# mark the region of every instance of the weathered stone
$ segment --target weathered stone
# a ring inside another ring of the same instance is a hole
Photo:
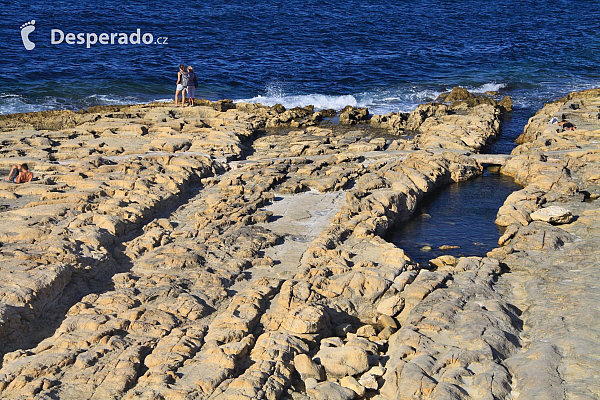
[[[377,334],[378,339],[384,340],[388,340],[396,330],[397,329],[390,326],[387,326],[379,332],[378,336]]]
[[[372,336],[367,339],[362,337],[356,336],[349,336],[345,346],[352,346],[364,349],[367,353],[376,355],[379,354],[379,349],[377,343],[371,340],[373,337],[376,341],[377,337],[376,336]]]
[[[359,382],[360,385],[367,389],[376,390],[379,388],[378,381],[377,383],[377,378],[374,374],[370,373],[365,373],[360,377]]]
[[[356,335],[362,337],[368,338],[372,336],[375,336],[377,333],[375,329],[372,325],[366,325],[359,327],[356,332]]]
[[[405,301],[403,297],[399,295],[395,295],[383,300],[378,304],[377,308],[377,312],[388,316],[393,317],[400,313],[404,307],[404,303]]]
[[[443,255],[433,259],[429,260],[429,263],[439,268],[446,266],[452,266],[456,264],[456,258],[452,256],[448,255]]]
[[[339,119],[340,124],[347,125],[352,125],[368,120],[368,108],[356,108],[348,106],[341,111]]]
[[[332,382],[325,382],[317,384],[317,386],[307,391],[310,396],[316,400],[351,400],[355,398],[356,394],[353,390],[341,386],[336,383]]]
[[[308,391],[314,388],[318,385],[318,381],[314,378],[307,378],[304,383],[305,383],[305,387],[306,391]]]
[[[344,345],[344,341],[339,337],[328,337],[330,338],[325,338],[321,340],[321,347],[341,347]]]
[[[370,374],[376,377],[382,377],[385,373],[386,369],[384,367],[378,366],[374,366],[366,373],[369,374]]]
[[[597,392],[594,365],[597,350],[593,295],[598,217],[593,199],[600,197],[597,148],[599,91],[569,96],[532,117],[511,157],[468,155],[489,145],[499,132],[500,116],[511,104],[458,89],[438,102],[420,106],[409,115],[395,113],[371,118],[371,126],[392,132],[411,131],[411,138],[398,137],[393,143],[368,131],[317,126],[321,116],[310,107],[290,109],[243,103],[201,101],[201,107],[174,108],[164,104],[91,108],[87,111],[1,116],[2,145],[1,168],[28,161],[40,181],[19,185],[0,182],[0,197],[10,198],[9,206],[0,206],[0,260],[3,270],[0,300],[0,339],[3,355],[0,388],[1,398],[263,398],[307,398],[294,370],[298,371],[307,392],[329,399],[357,397],[356,393],[334,383],[319,384],[323,371],[362,392],[363,382],[377,399],[490,397],[574,397]],[[514,177],[524,188],[511,194],[497,214],[497,223],[509,226],[490,258],[438,256],[427,267],[413,263],[403,251],[383,239],[393,226],[412,217],[423,197],[441,187],[483,174],[482,162],[505,163],[500,172]],[[537,209],[556,205],[567,207],[579,216],[559,227],[532,219]],[[369,120],[368,112],[349,108],[343,113],[350,124]],[[567,118],[577,124],[576,131],[565,131],[548,122],[554,116]],[[287,127],[284,134],[259,134],[267,127]],[[393,317],[377,311],[386,303]],[[581,308],[582,297],[591,305]]]
[[[366,393],[366,389],[353,377],[352,376],[348,376],[343,378],[340,380],[340,385],[343,387],[350,389],[355,392],[358,397],[362,397]]]
[[[323,370],[322,366],[317,364],[305,354],[299,354],[294,357],[294,366],[296,370],[300,375],[302,380],[305,381],[310,378],[316,379],[317,381],[323,380]]]
[[[284,320],[282,326],[286,329],[294,333],[301,334],[307,334],[316,333],[328,326],[328,316],[319,308],[311,306],[301,306],[288,315]]]
[[[498,105],[502,108],[504,112],[509,112],[513,110],[513,102],[509,95],[505,96],[498,102]]]
[[[530,214],[531,219],[539,221],[547,222],[553,224],[567,224],[571,222],[574,218],[570,210],[557,206],[551,206],[544,208],[540,209]]]
[[[386,328],[390,328],[394,330],[397,329],[398,325],[396,320],[392,317],[388,315],[384,314],[382,314],[377,317],[377,321],[384,329]]]
[[[340,378],[346,376],[359,374],[369,369],[369,363],[366,351],[360,348],[352,346],[345,346],[343,347],[331,347],[321,348],[315,357],[325,369],[328,377],[335,377]]]

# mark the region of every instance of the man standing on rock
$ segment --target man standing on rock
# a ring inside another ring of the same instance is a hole
[[[188,80],[187,93],[189,101],[189,106],[194,106],[195,90],[195,89],[198,85],[198,80],[196,75],[192,66],[188,66],[187,68],[188,72]]]

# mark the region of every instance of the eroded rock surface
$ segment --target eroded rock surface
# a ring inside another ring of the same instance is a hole
[[[22,185],[0,183],[1,212],[0,249],[1,268],[0,331],[4,355],[0,376],[1,398],[252,399],[383,399],[550,398],[557,393],[595,394],[594,363],[597,329],[592,323],[576,325],[590,309],[576,310],[577,294],[561,295],[562,282],[576,265],[584,265],[579,278],[563,284],[575,292],[597,273],[593,263],[579,262],[594,252],[598,212],[582,198],[596,195],[595,152],[553,153],[523,143],[503,169],[525,186],[509,198],[498,214],[498,223],[508,226],[500,247],[484,257],[440,257],[427,266],[416,264],[400,249],[382,239],[390,228],[410,218],[423,198],[438,188],[482,174],[483,167],[470,153],[485,148],[498,133],[500,114],[510,108],[509,100],[498,101],[456,89],[438,102],[421,106],[409,115],[371,116],[370,125],[390,130],[384,137],[360,127],[369,119],[365,110],[345,108],[343,127],[325,121],[333,114],[310,107],[293,109],[220,101],[182,110],[159,104],[95,108],[79,113],[66,112],[17,115],[0,118],[2,133],[1,168],[25,161],[32,165],[37,181]],[[560,202],[573,213],[575,220],[555,226],[535,219],[531,213]],[[569,316],[561,316],[571,335],[558,325],[561,298],[569,308]],[[417,133],[412,137],[389,138],[406,130]],[[536,378],[548,383],[547,387],[535,386]]]
[[[511,270],[502,276],[499,282],[506,295],[523,314],[522,348],[504,362],[513,377],[513,397],[520,399],[600,399],[600,386],[595,378],[599,370],[600,330],[596,322],[600,317],[596,284],[600,271],[598,263],[600,238],[597,199],[600,195],[599,177],[600,163],[598,140],[600,136],[600,90],[591,90],[572,94],[546,106],[532,117],[519,140],[522,144],[513,151],[514,158],[502,169],[525,185],[524,189],[511,195],[498,213],[498,220],[509,227],[500,241],[505,246],[491,252]],[[554,118],[561,119],[564,117],[578,126],[575,131],[565,131],[550,121]]]

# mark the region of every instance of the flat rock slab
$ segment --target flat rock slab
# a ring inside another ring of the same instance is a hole
[[[282,244],[274,246],[265,250],[266,255],[281,263],[281,269],[288,270],[295,273],[303,254],[314,239],[325,229],[329,227],[332,217],[337,214],[346,201],[345,192],[338,192],[320,193],[316,191],[311,191],[298,194],[278,196],[271,205],[267,206],[265,210],[273,212],[273,221],[262,225],[277,234],[286,236]]]
[[[574,217],[571,211],[565,208],[558,206],[550,206],[545,208],[540,209],[530,214],[531,219],[539,221],[547,222],[553,224],[566,224],[571,223]]]

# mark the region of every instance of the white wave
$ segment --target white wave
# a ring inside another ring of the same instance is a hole
[[[19,113],[40,111],[49,109],[56,105],[54,101],[47,102],[34,104],[27,102],[23,96],[18,95],[14,94],[0,93],[0,115],[6,114]]]
[[[413,87],[403,87],[405,88],[387,89],[383,89],[362,93],[356,96],[359,104],[363,107],[368,107],[371,114],[385,114],[391,112],[411,112],[420,104],[430,102],[436,99],[443,91]]]
[[[476,93],[495,92],[500,91],[498,90],[505,88],[507,85],[504,83],[490,82],[477,87],[471,88],[466,88],[469,90]]]
[[[286,95],[280,88],[268,90],[265,95],[260,95],[252,98],[233,100],[237,102],[259,103],[268,106],[272,106],[276,104],[282,104],[285,108],[302,107],[313,105],[317,110],[324,109],[331,109],[340,110],[349,105],[355,107],[367,107],[372,114],[385,114],[391,112],[409,112],[413,110],[420,104],[435,100],[443,92],[434,90],[412,87],[408,88],[377,90],[353,94],[335,96],[335,95],[314,94],[306,95]]]
[[[140,99],[132,96],[105,95],[103,94],[95,94],[87,96],[78,102],[82,105],[86,106],[99,105],[114,105],[133,104],[144,103]]]
[[[261,95],[248,99],[243,99],[235,100],[235,102],[259,103],[268,106],[272,106],[276,104],[281,104],[287,109],[297,107],[304,107],[312,104],[317,109],[331,109],[340,110],[349,105],[355,107],[360,106],[355,97],[351,95],[344,95],[338,96],[317,94],[303,95],[281,95],[269,96],[261,96]]]
[[[385,114],[391,112],[409,112],[413,110],[420,104],[433,101],[443,92],[443,87],[438,90],[434,90],[427,88],[420,88],[415,86],[380,89],[359,93],[340,95],[312,94],[306,95],[286,93],[284,82],[274,80],[267,83],[265,87],[265,93],[252,98],[233,100],[237,103],[241,102],[258,103],[269,106],[280,104],[287,108],[302,107],[312,105],[317,109],[331,109],[340,110],[347,106],[360,107],[367,107],[372,114]]]
[[[109,105],[139,103],[139,101],[132,97],[123,97],[103,95],[92,95],[76,100],[51,96],[47,96],[39,98],[31,99],[16,94],[0,93],[0,114],[5,114],[22,113],[51,110],[64,109],[74,109],[85,108],[96,105]]]

